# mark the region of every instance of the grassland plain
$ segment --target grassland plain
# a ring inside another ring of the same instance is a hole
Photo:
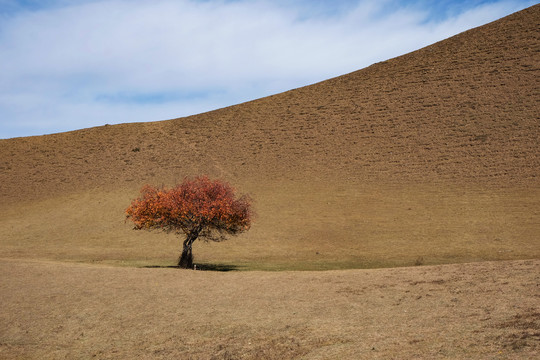
[[[0,140],[0,303],[0,358],[172,358],[196,359],[361,358],[538,358],[539,333],[540,183],[540,119],[539,114],[540,4],[417,51],[343,76],[269,97],[199,115],[160,122],[106,126],[45,136]],[[172,234],[137,232],[124,222],[124,211],[144,183],[169,185],[195,174],[218,175],[253,196],[258,217],[251,231],[223,243],[195,243],[195,262],[204,269],[255,271],[199,272],[170,269],[179,253],[180,240]]]
[[[300,186],[277,184],[255,192],[257,219],[250,232],[221,243],[195,242],[194,249],[196,263],[229,265],[241,270],[310,270],[406,266],[490,260],[504,260],[540,257],[538,238],[540,231],[540,189],[487,191],[482,189],[440,189],[428,186],[391,188],[362,185],[336,188],[311,182]],[[121,193],[87,192],[1,209],[2,256],[145,266],[150,265],[174,265],[179,254],[182,238],[169,233],[135,231],[124,220],[124,210],[134,193],[128,192]]]
[[[540,323],[539,302],[540,260],[490,262],[388,269],[286,272],[222,272],[169,269],[144,269],[22,260],[0,259],[2,305],[0,309],[0,358],[65,359],[294,359],[536,359],[540,353]]]

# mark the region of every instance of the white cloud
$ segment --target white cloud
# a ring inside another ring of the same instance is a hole
[[[10,9],[16,8],[13,1],[0,0],[0,48],[0,138],[47,133],[122,122],[162,120],[201,112],[246,101],[337,76],[419,48],[475,26],[491,21],[532,4],[512,1],[500,1],[475,7],[450,18],[431,20],[429,12],[405,2],[368,0],[348,1],[346,7],[332,13],[326,4],[313,11],[312,2],[235,1],[153,0],[76,1],[50,2],[57,4],[27,11],[20,9],[1,15],[2,4],[9,4]]]

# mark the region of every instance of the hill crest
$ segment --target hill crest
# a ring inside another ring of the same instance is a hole
[[[530,186],[538,184],[540,126],[538,113],[540,94],[538,83],[540,36],[536,26],[540,21],[540,4],[489,24],[468,31],[419,50],[346,75],[268,97],[202,114],[167,121],[107,126],[45,136],[0,140],[0,179],[3,189],[2,201],[22,200],[91,188],[137,187],[144,183],[171,183],[188,175],[204,173],[240,182],[255,182],[265,179],[300,181],[307,179],[318,181],[384,182],[482,184],[490,186]]]

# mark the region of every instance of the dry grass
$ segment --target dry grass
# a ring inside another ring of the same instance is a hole
[[[0,299],[0,358],[65,359],[123,359],[130,358],[163,359],[407,359],[414,358],[437,359],[536,359],[540,351],[538,306],[540,261],[487,262],[468,264],[389,269],[318,272],[214,272],[171,269],[139,269],[29,261],[1,260]]]
[[[196,242],[194,250],[195,261],[199,263],[229,265],[241,270],[303,270],[413,266],[421,257],[423,265],[488,260],[540,258],[538,239],[540,232],[540,190],[509,190],[489,191],[478,189],[439,189],[428,185],[408,188],[384,188],[380,186],[333,186],[312,183],[299,186],[289,183],[277,183],[265,189],[253,190],[258,217],[250,232],[221,243]],[[123,211],[134,193],[88,192],[0,210],[0,231],[3,257],[36,258],[69,261],[100,262],[138,266],[165,266],[175,264],[179,252],[181,239],[164,233],[134,231],[124,220]]]

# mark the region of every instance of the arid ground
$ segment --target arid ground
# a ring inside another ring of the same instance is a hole
[[[0,140],[0,359],[122,359],[126,358],[231,359],[393,359],[425,358],[490,359],[534,359],[540,356],[540,31],[540,4],[523,11],[411,53],[327,81],[207,113],[166,121],[106,126],[58,134]],[[182,239],[168,233],[133,231],[123,212],[145,183],[170,186],[188,176],[201,174],[223,178],[254,198],[257,217],[251,231],[220,243],[197,242],[194,247],[195,262],[202,271],[174,269]]]
[[[0,265],[3,276],[0,285],[2,296],[0,358],[70,359],[111,358],[182,359],[446,359],[534,359],[540,355],[540,311],[539,306],[540,260],[492,262],[407,268],[313,272],[219,272],[147,268],[140,269],[26,260],[1,260]]]

